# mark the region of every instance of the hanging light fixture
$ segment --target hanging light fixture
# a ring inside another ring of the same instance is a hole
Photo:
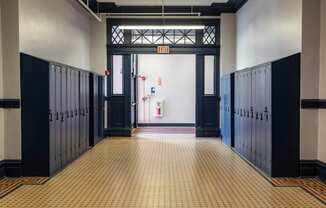
[[[123,25],[119,26],[119,29],[124,30],[201,30],[205,29],[205,26],[203,25],[165,25],[163,22],[163,25]],[[162,0],[162,8],[161,17],[163,17],[164,18],[166,13],[165,12],[165,4],[164,0]],[[191,14],[193,13],[193,9],[191,6]]]

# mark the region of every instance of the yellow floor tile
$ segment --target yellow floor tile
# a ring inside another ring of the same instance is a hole
[[[43,185],[24,185],[0,200],[0,207],[16,207],[21,208],[82,207],[99,208],[110,207],[125,208],[129,207],[140,208],[144,207],[153,208],[183,207],[187,208],[196,207],[201,208],[205,207],[228,208],[322,208],[326,207],[323,203],[301,188],[297,187],[275,187],[232,151],[217,140],[209,139],[196,139],[191,136],[175,135],[164,135],[141,135],[137,138],[122,138],[106,139],[81,157],[57,175]]]

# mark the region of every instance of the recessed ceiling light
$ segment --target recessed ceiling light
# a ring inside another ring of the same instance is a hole
[[[201,25],[137,25],[133,26],[129,25],[122,25],[118,27],[120,28],[118,29],[125,30],[202,30],[206,27],[205,26]]]

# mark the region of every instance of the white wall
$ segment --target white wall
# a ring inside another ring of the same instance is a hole
[[[26,53],[46,59],[55,61],[89,70],[90,66],[90,53],[91,31],[91,23],[88,15],[80,10],[78,5],[69,0],[19,0],[20,18],[19,17],[20,26],[20,51]]]
[[[320,38],[320,0],[303,0],[302,25],[302,41],[301,76],[301,99],[317,99],[319,94],[319,60]],[[318,129],[319,123],[318,114],[318,110],[302,109],[301,112],[300,123],[301,121],[300,130],[300,156],[302,160],[313,160],[317,159],[318,139]]]
[[[320,34],[320,66],[319,87],[319,98],[322,99],[326,99],[326,1],[324,0],[321,3]],[[319,112],[319,125],[318,146],[318,160],[319,160],[326,163],[326,110],[322,108]]]
[[[152,86],[156,87],[157,95],[151,101],[151,110],[150,122],[147,116],[145,122],[143,114],[143,103],[142,99],[143,95],[143,81],[138,81],[138,94],[139,92],[138,101],[138,119],[139,123],[195,123],[195,55],[140,55],[138,68],[139,70],[139,75],[144,75],[147,77],[146,84],[146,89],[148,89]],[[160,119],[154,117],[155,99],[165,99],[165,116]],[[157,81],[160,76],[163,82],[162,88],[157,86]],[[148,102],[146,102],[146,116],[148,115]]]
[[[301,25],[302,5],[301,0],[249,0],[244,7],[239,10],[237,14],[237,70],[278,59],[296,53],[301,52]]]
[[[222,77],[225,73],[226,74],[230,73],[236,70],[236,39],[237,34],[236,27],[236,15],[234,14],[222,14],[221,17],[221,39],[220,60],[220,68],[221,72],[220,74]]]
[[[4,98],[11,98],[15,99],[20,98],[20,69],[19,46],[19,21],[18,0],[2,0],[1,3],[2,3],[1,14],[2,27],[3,71],[3,94]],[[12,109],[8,110],[4,110],[4,123],[3,127],[4,137],[4,155],[5,159],[20,159],[21,155],[21,135],[20,128],[21,130],[20,119],[20,109]]]
[[[1,16],[2,12],[1,10],[2,6],[2,2],[0,0],[0,99],[4,97],[3,94],[3,71],[2,54],[2,25],[1,20],[2,20]],[[0,161],[4,159],[4,110],[2,109],[0,109]]]
[[[93,20],[91,23],[91,54],[90,52],[91,57],[90,62],[92,71],[96,72],[100,74],[103,74],[105,69],[107,68],[107,36],[106,21],[104,20],[100,22]]]

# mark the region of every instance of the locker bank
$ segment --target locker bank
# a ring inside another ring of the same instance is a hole
[[[122,207],[165,207],[207,207],[262,208],[275,207],[326,208],[326,131],[324,127],[326,119],[325,107],[326,43],[326,2],[322,0],[205,0],[201,1],[187,0],[139,0],[0,0],[0,207],[36,208],[53,207]]]

